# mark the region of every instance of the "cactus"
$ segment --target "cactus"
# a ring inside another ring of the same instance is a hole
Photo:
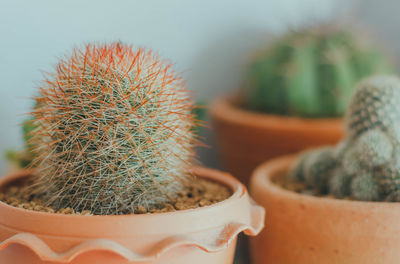
[[[33,165],[34,153],[30,150],[34,148],[34,146],[32,146],[31,138],[31,134],[35,127],[32,121],[32,117],[29,117],[28,119],[24,121],[22,125],[22,129],[23,137],[25,145],[23,150],[19,151],[13,150],[8,150],[6,153],[6,159],[12,162],[19,168],[27,168],[35,166]]]
[[[345,172],[342,168],[338,167],[333,170],[331,174],[328,178],[328,192],[335,196],[335,197],[342,198],[349,196],[351,192],[350,187],[351,179],[352,179],[351,175]]]
[[[348,131],[348,136],[353,138],[358,136],[362,133],[369,129],[376,128],[389,133],[391,137],[400,137],[399,122],[400,117],[400,91],[398,88],[398,79],[393,76],[375,76],[377,77],[367,79],[359,85],[364,88],[356,90],[352,102],[349,106],[346,116]]]
[[[384,55],[369,47],[364,47],[359,39],[353,37],[354,33],[338,29],[333,26],[328,28],[323,27],[306,29],[302,31],[292,33],[279,40],[272,46],[255,59],[250,65],[246,77],[244,93],[244,103],[247,108],[258,111],[286,115],[309,117],[335,117],[343,115],[353,91],[354,84],[364,77],[374,73],[387,73],[392,71]]]
[[[380,130],[373,129],[367,131],[360,136],[355,143],[354,147],[356,148],[355,154],[356,153],[360,162],[360,166],[366,167],[370,166],[375,167],[389,162],[392,156],[393,149],[392,144],[388,137]]]
[[[388,163],[375,169],[375,172],[378,178],[381,185],[381,191],[386,197],[386,201],[393,201],[400,202],[400,196],[397,195],[400,194],[400,152],[396,152],[393,159]]]
[[[346,114],[346,138],[336,146],[330,148],[326,147],[308,151],[299,158],[291,173],[293,179],[304,182],[307,186],[321,193],[327,192],[341,198],[348,196],[358,200],[375,201],[400,201],[400,146],[399,142],[400,136],[400,79],[393,76],[375,76],[362,81],[357,85]],[[324,170],[318,170],[314,168],[324,168]],[[320,184],[322,179],[325,184]]]
[[[375,201],[379,200],[379,184],[372,173],[365,171],[361,171],[352,179],[351,184],[351,193],[354,198],[358,200],[369,201]]]
[[[336,160],[333,154],[333,149],[329,147],[321,148],[308,154],[302,166],[302,174],[304,178],[304,182],[306,186],[313,189],[317,189],[319,192],[324,193],[326,192],[327,184],[327,177],[331,172],[331,170],[335,168],[336,164]]]
[[[193,133],[195,118],[191,112],[193,106],[184,82],[167,61],[162,60],[149,50],[135,49],[119,42],[107,45],[88,44],[84,49],[75,49],[72,54],[58,61],[54,72],[47,74],[36,100],[38,107],[33,111],[34,123],[37,127],[32,133],[38,167],[34,183],[27,191],[46,200],[48,204],[57,208],[71,208],[78,212],[88,210],[95,214],[123,214],[134,213],[140,208],[156,208],[175,197],[190,178],[189,168],[194,159],[193,147],[196,143]]]
[[[314,151],[305,151],[295,162],[293,167],[291,169],[290,179],[294,181],[298,181],[302,182],[305,181],[305,174],[304,170],[305,166],[305,162],[309,159],[308,156]]]

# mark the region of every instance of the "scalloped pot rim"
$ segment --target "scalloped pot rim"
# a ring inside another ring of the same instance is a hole
[[[69,262],[84,252],[97,251],[110,251],[130,261],[152,261],[160,258],[168,251],[187,246],[193,246],[207,252],[217,252],[228,248],[231,243],[242,230],[248,235],[257,235],[264,226],[264,209],[253,202],[244,186],[229,174],[210,169],[200,167],[196,167],[192,169],[196,175],[210,179],[224,184],[231,188],[233,193],[231,197],[219,203],[205,207],[166,213],[130,215],[85,216],[56,214],[34,211],[13,207],[0,201],[0,250],[4,250],[11,245],[18,244],[29,248],[43,260],[50,261]],[[0,180],[0,187],[17,179],[31,175],[33,171],[21,171]],[[100,236],[98,230],[102,230]]]

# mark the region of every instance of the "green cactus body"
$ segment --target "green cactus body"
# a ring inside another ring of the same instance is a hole
[[[87,45],[84,50],[74,50],[71,57],[59,61],[55,73],[49,74],[37,98],[38,107],[33,112],[35,125],[34,138],[35,151],[39,154],[36,160],[38,167],[35,182],[30,191],[37,195],[41,195],[49,204],[58,208],[71,208],[77,211],[89,210],[95,214],[120,214],[133,213],[138,207],[153,208],[173,198],[189,178],[189,169],[194,156],[192,148],[195,141],[193,135],[194,115],[191,113],[193,106],[183,81],[172,69],[171,65],[160,59],[153,53],[141,49],[135,50],[119,42],[109,45]]]
[[[282,39],[251,63],[246,78],[244,94],[245,107],[253,110],[277,114],[310,117],[335,117],[343,115],[353,91],[354,84],[362,78],[373,73],[391,72],[390,67],[383,55],[372,49],[362,47],[361,42],[352,37],[352,33],[341,30],[321,28],[317,29],[310,29],[290,34]]]
[[[381,131],[376,129],[372,129],[366,131],[357,138],[352,145],[352,146],[348,148],[344,155],[342,163],[345,172],[349,174],[355,174],[359,171],[364,169],[373,168],[384,164],[390,161],[392,157],[393,148],[392,143],[388,137]]]
[[[380,199],[379,196],[380,190],[379,185],[375,180],[375,178],[373,174],[369,172],[363,171],[361,171],[352,179],[351,184],[351,193],[354,198],[358,200],[365,201],[377,201]]]
[[[344,172],[351,175],[356,174],[360,169],[361,171],[362,167],[361,161],[358,156],[358,149],[354,147],[349,147],[347,151],[345,152],[342,160],[341,163]]]
[[[353,138],[370,129],[377,128],[385,132],[388,132],[391,137],[396,136],[399,131],[393,131],[398,128],[400,117],[400,90],[398,86],[398,80],[396,77],[378,76],[374,78],[365,80],[359,84],[360,88],[356,90],[347,112],[346,116],[348,131],[347,130],[348,136]],[[393,132],[397,132],[394,136]]]
[[[307,157],[313,152],[311,151],[306,151],[297,159],[294,165],[291,169],[290,179],[294,181],[299,181],[303,182],[305,179],[305,170],[304,172],[305,162],[310,159]]]
[[[350,185],[353,176],[347,173],[341,168],[335,168],[330,176],[328,180],[328,192],[339,198],[343,198],[350,195],[351,192]]]
[[[383,193],[387,194],[400,190],[400,168],[395,165],[391,164],[383,167],[378,170],[377,173],[378,182],[381,184]]]
[[[386,199],[388,201],[400,201],[398,194],[400,194],[400,152],[394,153],[394,158],[388,163],[384,165],[377,168],[376,169],[377,180],[380,184],[382,193],[387,196]]]
[[[6,152],[6,159],[13,163],[13,164],[19,168],[26,168],[33,167],[34,153],[33,154],[31,150],[35,147],[32,144],[32,132],[35,128],[35,127],[32,116],[30,118],[24,121],[22,125],[22,129],[23,137],[25,145],[23,150],[19,151],[14,150],[10,150]]]
[[[321,193],[325,193],[327,188],[327,181],[328,177],[331,173],[332,169],[334,169],[336,165],[336,160],[333,154],[333,149],[329,147],[325,148],[322,148],[309,154],[308,158],[304,161],[304,181],[307,186],[313,189],[318,189]]]
[[[266,72],[278,71],[275,67],[279,61],[287,61],[290,57],[291,51],[291,47],[285,45],[274,47],[271,51],[275,56],[269,59],[266,55],[262,60],[254,62],[250,67],[248,78],[248,83],[250,87],[269,87],[269,90],[265,89],[256,89],[251,93],[247,94],[251,102],[254,109],[262,110],[267,105],[271,112],[280,112],[285,111],[285,103],[286,99],[285,92],[281,87],[284,86],[285,79],[284,78],[284,69],[280,69],[275,75],[265,75]]]
[[[356,154],[362,166],[369,167],[367,166],[374,167],[379,166],[390,161],[392,157],[393,148],[392,143],[386,135],[380,130],[373,129],[367,131],[360,136],[355,144]]]
[[[349,196],[359,200],[372,201],[400,201],[400,146],[399,142],[400,136],[400,81],[397,77],[389,76],[376,76],[364,80],[357,86],[347,111],[347,137],[334,148],[320,148],[309,152],[299,158],[291,173],[293,179],[304,182],[308,187],[322,193],[326,190],[337,197],[341,198]],[[328,186],[321,184],[322,177]],[[325,170],[318,170],[314,168],[330,168]],[[333,155],[326,155],[332,151]],[[327,149],[333,149],[328,152]]]
[[[298,43],[292,51],[292,61],[288,64],[288,68],[285,73],[286,83],[284,84],[287,88],[287,106],[290,107],[289,112],[299,112],[310,113],[318,111],[320,107],[320,102],[309,100],[318,94],[316,79],[316,72],[315,53],[317,48],[313,42],[312,44],[312,39],[307,39],[307,45],[304,43]]]

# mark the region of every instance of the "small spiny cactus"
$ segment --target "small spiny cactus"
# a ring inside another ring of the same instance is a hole
[[[28,188],[31,193],[42,197],[51,205],[57,208],[71,208],[78,212],[88,210],[95,214],[122,214],[133,213],[140,207],[153,208],[175,197],[189,178],[189,168],[193,160],[193,146],[196,142],[193,135],[194,117],[192,113],[193,106],[184,82],[179,75],[174,72],[171,65],[149,50],[139,49],[120,43],[113,43],[108,45],[100,45],[90,44],[82,49],[75,49],[70,56],[60,60],[52,73],[47,74],[36,100],[38,106],[33,112],[35,128],[32,134],[35,147],[37,171],[34,184]]]
[[[347,132],[349,137],[356,137],[367,130],[377,128],[384,132],[388,132],[391,137],[400,137],[399,123],[398,120],[400,120],[400,90],[398,87],[398,80],[396,77],[382,76],[376,76],[376,77],[368,79],[360,84],[363,88],[357,90],[347,111],[346,116],[348,130]]]
[[[305,152],[299,159],[291,173],[292,179],[304,182],[307,187],[316,190],[320,193],[329,193],[341,198],[350,196],[358,200],[375,201],[400,201],[400,128],[400,80],[393,76],[375,76],[361,81],[356,88],[346,114],[347,134],[346,138],[335,147],[327,147]],[[323,170],[318,170],[314,168],[323,168]],[[315,174],[317,170],[319,175]]]
[[[291,33],[278,40],[273,46],[268,48],[252,61],[247,72],[243,93],[244,101],[244,106],[252,110],[270,113],[308,117],[335,117],[343,115],[353,92],[354,83],[371,74],[392,72],[390,64],[383,54],[369,47],[365,47],[364,42],[354,36],[354,32],[340,29],[333,25],[310,28]]]
[[[350,187],[351,179],[352,179],[351,175],[347,173],[341,168],[335,168],[332,172],[328,180],[329,192],[336,197],[341,198],[343,198],[350,195],[351,192]]]
[[[304,181],[306,185],[310,188],[319,190],[322,192],[326,192],[327,184],[327,175],[329,175],[332,169],[334,169],[336,165],[336,161],[331,148],[327,146],[326,148],[322,148],[309,154],[307,159],[305,160],[303,169],[304,171]]]
[[[379,184],[376,180],[376,178],[374,174],[368,171],[365,170],[361,171],[355,175],[351,182],[351,193],[354,198],[358,200],[369,201],[376,201],[380,199],[379,188]]]

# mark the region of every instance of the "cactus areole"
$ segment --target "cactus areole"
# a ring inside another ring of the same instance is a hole
[[[138,49],[119,43],[106,45],[87,44],[83,49],[74,49],[72,54],[60,60],[57,64],[54,71],[47,74],[36,99],[37,105],[33,112],[35,129],[31,134],[37,156],[34,162],[37,166],[37,171],[33,185],[28,188],[31,193],[43,197],[48,203],[58,208],[69,207],[77,211],[89,210],[95,214],[111,214],[132,213],[139,207],[151,208],[172,198],[180,191],[190,176],[189,169],[193,160],[193,147],[196,143],[192,129],[195,119],[191,111],[193,106],[184,82],[167,61],[161,59],[150,50]]]
[[[354,36],[354,32],[339,29],[331,25],[327,27],[311,28],[291,33],[278,40],[275,44],[259,54],[250,64],[246,76],[243,93],[245,107],[252,110],[274,114],[296,116],[311,118],[340,117],[344,114],[355,84],[362,78],[371,74],[391,72],[391,67],[384,55],[371,47],[365,46],[363,42]]]
[[[296,165],[292,171],[292,178],[296,181],[304,182],[308,188],[316,190],[323,194],[331,194],[339,198],[350,197],[358,200],[400,202],[400,80],[393,76],[375,76],[366,79],[359,83],[353,96],[346,114],[347,134],[345,139],[335,147],[327,147],[308,151],[299,158]]]

